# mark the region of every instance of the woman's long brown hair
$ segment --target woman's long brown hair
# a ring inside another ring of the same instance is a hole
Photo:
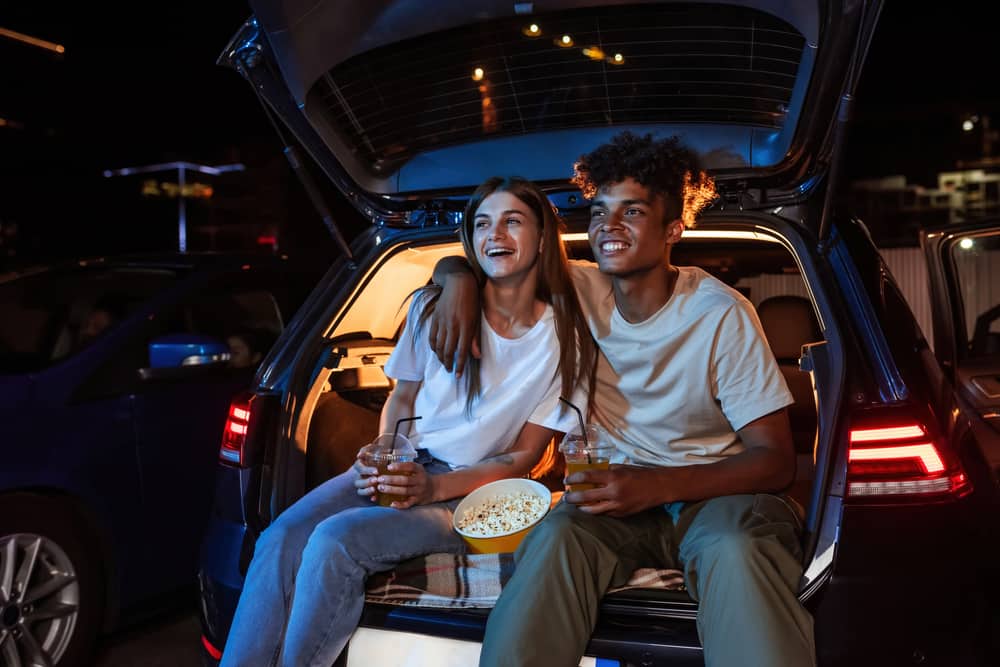
[[[538,260],[538,274],[536,297],[553,307],[556,333],[560,346],[559,360],[557,370],[561,377],[561,394],[570,399],[576,387],[582,384],[591,390],[597,355],[597,350],[581,308],[570,274],[568,260],[560,235],[563,225],[554,207],[543,192],[532,181],[519,177],[492,177],[480,185],[470,198],[465,209],[460,235],[465,255],[481,289],[485,285],[486,277],[479,264],[472,241],[475,214],[485,198],[497,192],[507,192],[518,198],[534,213],[541,227],[542,248]],[[478,358],[470,357],[467,363],[467,389],[466,412],[470,411],[481,390]],[[432,312],[438,296],[439,292],[430,294],[420,316],[420,323],[424,322]]]

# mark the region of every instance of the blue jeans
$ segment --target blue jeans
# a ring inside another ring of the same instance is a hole
[[[353,482],[357,473],[352,469],[320,485],[281,514],[262,534],[258,540],[222,658],[222,667],[274,665],[331,667],[356,628],[363,609],[365,579],[373,573],[387,570],[410,558],[437,552],[462,553],[466,545],[452,529],[452,512],[460,499],[401,510],[374,505],[368,498],[357,495]],[[446,464],[434,462],[424,465],[430,475],[448,471]]]

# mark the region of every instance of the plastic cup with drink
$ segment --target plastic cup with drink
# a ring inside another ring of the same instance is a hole
[[[607,440],[605,432],[598,426],[594,424],[585,424],[582,430],[577,426],[565,435],[559,449],[566,459],[566,477],[575,473],[590,470],[609,470],[610,461],[615,449]],[[596,484],[588,483],[568,484],[567,491],[582,491],[595,488]]]
[[[566,434],[558,450],[563,453],[566,463],[566,476],[586,470],[609,470],[611,456],[616,449],[610,444],[603,429],[595,424],[587,424],[580,409],[567,399],[560,397],[561,401],[574,410],[578,419],[578,424]],[[595,488],[596,484],[586,483],[568,485],[567,491],[582,491]]]
[[[420,417],[413,417],[399,420],[393,433],[383,433],[376,437],[372,442],[361,449],[358,456],[360,463],[364,466],[377,469],[377,475],[408,475],[408,473],[388,470],[389,466],[394,463],[411,462],[415,460],[417,456],[416,451],[407,437],[399,433],[399,427],[402,422],[420,419]],[[405,501],[406,495],[382,493],[375,490],[374,498],[378,505],[388,507],[395,501]]]

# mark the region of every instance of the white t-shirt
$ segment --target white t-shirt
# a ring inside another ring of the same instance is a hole
[[[466,376],[457,381],[454,374],[447,371],[430,349],[428,338],[429,324],[425,323],[415,338],[414,333],[423,301],[419,297],[411,304],[405,328],[384,369],[387,376],[399,380],[422,381],[414,405],[414,414],[423,418],[412,423],[409,438],[415,447],[426,448],[430,454],[454,467],[468,466],[506,450],[513,444],[525,423],[529,422],[564,432],[578,422],[575,412],[560,403],[561,378],[557,371],[560,350],[552,307],[547,305],[543,315],[530,330],[517,339],[499,337],[483,315],[481,323],[480,395],[473,405],[470,417],[466,412]],[[586,394],[582,387],[570,399],[586,413]]]
[[[663,466],[712,463],[745,450],[735,431],[749,423],[794,402],[763,333],[754,308],[741,294],[697,267],[680,267],[674,293],[664,306],[645,321],[633,324],[625,320],[616,307],[611,278],[601,273],[594,263],[573,261],[572,274],[583,309],[600,350],[591,418],[605,428],[618,450],[618,461]]]

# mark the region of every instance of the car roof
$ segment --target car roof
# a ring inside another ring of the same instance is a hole
[[[268,268],[295,273],[319,273],[325,270],[326,266],[312,262],[303,262],[286,255],[271,255],[240,252],[157,252],[153,253],[136,253],[111,256],[99,256],[70,260],[61,260],[19,268],[0,275],[0,283],[15,279],[50,271],[64,271],[105,268],[115,270],[164,270],[184,273],[222,271],[240,268],[248,270]]]

